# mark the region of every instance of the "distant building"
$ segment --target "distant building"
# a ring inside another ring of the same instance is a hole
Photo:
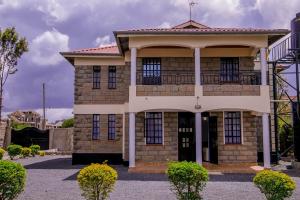
[[[38,113],[35,111],[15,111],[8,115],[8,118],[12,121],[17,123],[24,124],[29,126],[34,127],[41,129],[42,129],[42,116]],[[57,127],[53,124],[48,123],[46,119],[46,129],[56,128]]]

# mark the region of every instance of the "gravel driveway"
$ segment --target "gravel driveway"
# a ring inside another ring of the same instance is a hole
[[[80,191],[76,181],[76,176],[78,172],[83,166],[72,166],[70,156],[47,156],[17,160],[27,168],[28,174],[26,187],[24,192],[19,196],[18,200],[83,200],[80,194]],[[175,197],[169,188],[169,184],[166,179],[165,175],[155,174],[127,174],[127,168],[120,166],[113,166],[118,170],[119,176],[114,192],[111,194],[110,199],[115,200],[150,200],[154,199],[161,200],[175,199]],[[253,175],[237,174],[218,175],[210,175],[210,180],[204,192],[204,199],[209,200],[262,200],[264,199],[256,187],[251,183]],[[295,200],[299,199],[300,193],[300,171],[296,172],[291,172],[297,183],[298,188],[291,199]]]

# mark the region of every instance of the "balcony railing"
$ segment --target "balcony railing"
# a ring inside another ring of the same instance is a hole
[[[136,80],[137,85],[187,85],[187,84],[191,85],[195,84],[195,76],[194,71],[186,70],[162,70],[158,71],[137,71],[137,75]],[[251,85],[261,85],[260,71],[250,71],[228,72],[223,72],[219,70],[201,70],[201,83],[204,85],[215,85],[228,84]]]
[[[138,85],[180,85],[191,84],[191,85],[195,83],[195,78],[194,71],[184,70],[162,70],[158,71],[137,71],[137,74],[136,81]]]
[[[223,72],[219,70],[202,70],[201,73],[201,81],[203,85],[227,84],[251,85],[260,85],[261,83],[261,75],[259,71],[244,71],[246,70],[235,72]]]

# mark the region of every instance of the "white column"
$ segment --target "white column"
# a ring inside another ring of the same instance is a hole
[[[261,85],[267,85],[267,63],[266,56],[267,56],[266,52],[266,48],[260,48],[260,52],[261,64]]]
[[[269,114],[267,113],[263,113],[262,119],[263,123],[263,145],[264,163],[264,168],[271,168],[270,159],[270,141],[269,124]]]
[[[194,55],[195,59],[194,57],[195,61],[195,85],[201,85],[201,74],[200,74],[201,72],[200,67],[201,69],[200,58],[200,48],[195,48]]]
[[[131,74],[130,78],[131,76],[131,80],[130,84],[131,86],[135,86],[136,84],[136,60],[137,52],[136,48],[131,48]]]
[[[131,113],[133,112],[129,113],[129,167],[135,167],[135,113]]]
[[[196,131],[195,129],[196,135],[196,162],[201,165],[202,165],[202,123],[201,112],[197,112],[196,114],[195,112],[195,125]]]

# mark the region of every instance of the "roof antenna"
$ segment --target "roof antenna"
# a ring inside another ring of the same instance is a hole
[[[187,0],[189,1],[190,13],[190,22],[192,19],[192,7],[196,5],[198,3],[193,0]]]

